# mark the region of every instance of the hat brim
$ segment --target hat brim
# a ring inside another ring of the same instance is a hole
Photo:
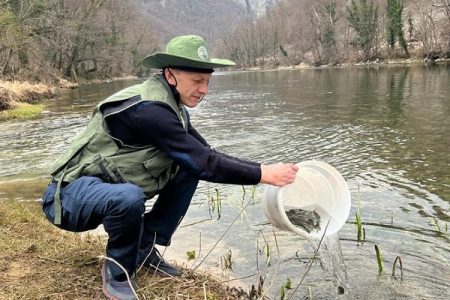
[[[227,59],[212,58],[208,61],[194,60],[189,58],[163,53],[155,53],[144,58],[143,65],[148,68],[153,68],[162,69],[166,67],[173,66],[187,67],[201,69],[210,69],[224,67],[234,66],[236,64],[232,61]]]

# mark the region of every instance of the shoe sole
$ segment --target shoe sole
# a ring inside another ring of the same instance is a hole
[[[120,300],[120,299],[108,293],[105,287],[106,287],[107,284],[105,278],[106,280],[105,267],[103,267],[101,272],[102,276],[102,285],[103,283],[102,290],[103,293],[108,299],[113,300]]]

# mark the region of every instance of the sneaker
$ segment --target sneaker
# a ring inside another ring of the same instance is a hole
[[[108,299],[115,300],[135,300],[137,299],[133,290],[136,291],[137,287],[134,278],[130,278],[130,281],[124,280],[126,281],[119,281],[113,278],[109,269],[105,264],[102,269],[103,293]]]
[[[181,276],[182,272],[179,269],[165,261],[159,252],[154,246],[149,254],[142,259],[146,260],[142,263],[144,267],[148,268],[148,269],[153,271],[157,275],[167,277],[176,277]]]

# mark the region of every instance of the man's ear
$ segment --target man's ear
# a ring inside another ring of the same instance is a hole
[[[164,75],[167,81],[170,85],[176,85],[176,81],[172,73],[169,69],[170,68],[166,68],[164,71]]]

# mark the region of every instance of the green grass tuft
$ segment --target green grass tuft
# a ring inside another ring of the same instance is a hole
[[[40,115],[43,111],[44,105],[40,104],[37,104],[19,103],[16,108],[9,110],[0,111],[0,121],[4,121],[14,119],[28,119],[33,118]]]

